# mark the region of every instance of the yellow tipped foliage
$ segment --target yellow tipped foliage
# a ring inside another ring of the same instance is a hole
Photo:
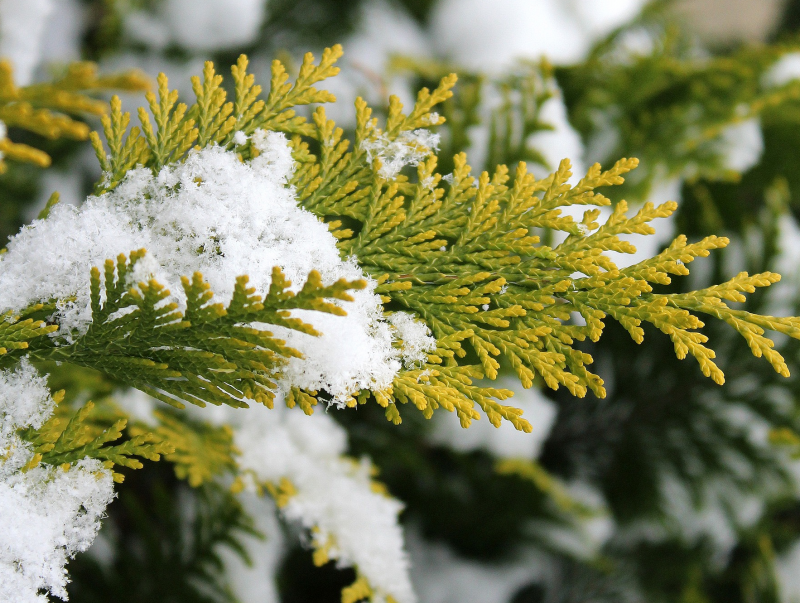
[[[90,93],[114,89],[131,90],[143,90],[149,87],[149,80],[142,72],[134,71],[108,76],[98,76],[96,64],[80,61],[68,65],[64,73],[54,81],[18,87],[14,83],[12,65],[6,60],[0,60],[0,119],[6,126],[24,129],[50,139],[69,138],[84,140],[89,136],[90,128],[76,117],[88,115],[103,115],[107,110],[107,103],[91,97]],[[31,163],[40,167],[50,166],[50,157],[44,152],[28,145],[13,142],[3,137],[0,141],[0,171],[7,169],[3,159]]]
[[[652,220],[669,216],[677,207],[672,201],[656,206],[648,203],[629,218],[625,201],[620,201],[604,224],[598,223],[601,207],[612,205],[600,189],[623,184],[626,173],[638,166],[637,159],[622,159],[606,170],[595,164],[576,185],[570,185],[571,166],[565,159],[551,176],[537,180],[521,161],[512,172],[503,164],[474,178],[464,153],[454,156],[452,174],[437,174],[437,158],[433,153],[389,182],[380,175],[380,160],[370,161],[364,142],[400,143],[402,133],[442,124],[445,119],[432,110],[450,98],[456,77],[448,74],[434,91],[423,89],[407,115],[398,99],[391,97],[382,127],[362,98],[355,102],[356,126],[352,143],[319,106],[309,120],[295,114],[293,106],[334,100],[314,85],[335,73],[341,48],[326,49],[318,65],[308,54],[293,84],[281,62],[273,62],[270,92],[264,101],[243,56],[233,68],[234,99],[230,102],[211,63],[192,83],[198,102],[187,109],[159,77],[159,96],[148,96],[155,126],[146,121],[144,137],[135,128],[125,137],[128,119],[115,100],[105,127],[110,154],[106,156],[98,137],[94,139],[106,176],[100,190],[112,188],[136,162],[156,169],[168,161],[177,161],[193,145],[221,144],[247,159],[256,153],[249,144],[237,146],[232,139],[236,130],[249,134],[261,127],[290,134],[297,168],[291,181],[303,206],[328,222],[344,255],[353,255],[378,284],[376,291],[390,310],[407,310],[427,322],[437,340],[437,349],[422,366],[402,371],[387,391],[360,393],[348,407],[374,398],[392,422],[400,423],[399,404],[411,403],[428,417],[440,407],[458,414],[463,426],[478,418],[477,405],[495,426],[506,419],[525,432],[531,428],[519,410],[501,403],[511,392],[473,386],[473,379],[495,378],[503,362],[512,368],[525,388],[539,379],[552,388],[564,387],[575,396],[605,396],[602,379],[590,371],[591,355],[575,347],[577,342],[598,340],[609,317],[619,322],[636,342],[643,342],[645,322],[671,337],[678,357],[694,356],[704,374],[721,384],[724,380],[697,314],[713,315],[733,326],[745,339],[755,355],[764,356],[780,374],[789,374],[785,363],[764,334],[769,329],[800,338],[796,320],[757,316],[729,308],[725,301],[741,301],[746,293],[775,281],[774,275],[740,276],[727,283],[698,292],[676,295],[657,294],[652,286],[670,283],[672,276],[688,275],[688,263],[728,244],[726,238],[710,237],[691,244],[682,235],[658,256],[620,270],[606,252],[635,253],[635,248],[621,236],[653,234]],[[286,402],[312,413],[318,392],[290,391]],[[578,221],[561,212],[568,206],[586,207]],[[549,93],[539,83],[529,91],[539,104]],[[196,391],[197,397],[214,397],[210,392]],[[320,297],[314,304],[327,308]]]

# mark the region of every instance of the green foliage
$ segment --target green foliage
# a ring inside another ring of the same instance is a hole
[[[57,325],[49,325],[42,321],[23,316],[18,316],[9,311],[0,316],[0,356],[7,354],[11,351],[28,349],[31,341],[44,336],[57,330]],[[27,314],[40,311],[44,306],[40,305],[28,309]]]
[[[314,129],[305,118],[296,114],[295,107],[335,100],[329,92],[317,90],[313,85],[339,72],[333,65],[342,53],[340,46],[325,50],[318,66],[310,52],[305,55],[299,74],[294,83],[288,83],[288,75],[281,61],[273,61],[270,93],[266,100],[259,99],[262,89],[254,83],[254,76],[246,73],[248,59],[242,55],[232,70],[235,90],[234,101],[227,101],[227,94],[220,86],[223,78],[216,74],[212,63],[206,62],[202,81],[196,76],[191,79],[197,102],[190,109],[183,103],[178,103],[178,92],[169,90],[167,77],[162,73],[158,79],[158,96],[150,91],[147,96],[153,123],[143,107],[138,114],[143,127],[135,126],[127,133],[130,115],[121,111],[121,102],[118,97],[112,98],[110,116],[103,117],[103,127],[110,154],[106,154],[98,133],[92,133],[91,140],[105,176],[97,192],[112,190],[130,169],[140,164],[155,170],[171,162],[179,161],[193,145],[207,146],[215,143],[228,148],[234,148],[233,135],[237,130],[249,135],[259,128],[280,131],[293,135],[308,135]],[[244,157],[252,150],[242,149]]]
[[[120,603],[138,603],[151,600],[166,603],[235,603],[236,599],[228,587],[222,574],[225,553],[232,553],[247,563],[251,563],[243,543],[243,537],[261,537],[239,501],[222,487],[207,484],[191,490],[173,478],[165,466],[159,471],[159,462],[149,472],[136,472],[119,491],[119,499],[109,507],[109,516],[99,538],[104,539],[115,549],[115,555],[107,564],[89,555],[80,555],[70,563],[69,570],[73,581],[69,588],[70,599],[87,603],[105,603],[110,600]]]
[[[191,487],[197,487],[207,483],[213,483],[214,479],[227,473],[234,472],[236,468],[234,455],[238,452],[233,445],[233,434],[228,426],[216,427],[192,420],[175,412],[163,411],[156,411],[154,415],[159,424],[154,428],[143,425],[133,425],[129,431],[133,436],[146,435],[171,448],[164,455],[165,460],[173,464],[176,476],[180,479],[186,479]]]
[[[106,263],[102,281],[99,269],[92,269],[92,325],[70,345],[57,346],[50,340],[42,342],[30,354],[35,360],[59,360],[103,371],[177,408],[188,402],[201,406],[207,403],[246,407],[249,399],[271,407],[276,387],[274,377],[284,359],[299,354],[268,332],[244,326],[252,322],[278,325],[314,335],[314,328],[288,315],[291,309],[313,310],[342,315],[343,310],[325,299],[351,300],[346,291],[366,286],[362,281],[349,282],[341,280],[329,286],[322,286],[320,275],[313,270],[297,295],[288,290],[289,283],[278,268],[274,269],[270,289],[264,299],[248,286],[247,277],[238,277],[232,300],[227,308],[213,301],[213,294],[199,273],[182,281],[188,304],[183,314],[174,302],[164,303],[170,292],[154,280],[131,286],[129,279],[133,265],[145,255],[142,250]]]
[[[115,101],[105,125],[111,156],[101,152],[97,135],[93,140],[107,177],[103,190],[113,187],[136,162],[155,168],[181,157],[194,143],[232,145],[232,131],[252,132],[257,128],[279,129],[294,135],[295,158],[299,165],[292,182],[303,206],[328,221],[344,255],[356,255],[361,266],[376,279],[387,310],[409,309],[428,323],[440,345],[424,368],[400,372],[391,391],[371,393],[395,424],[401,419],[395,402],[412,403],[429,417],[439,406],[457,411],[464,427],[479,416],[473,406],[479,404],[495,426],[504,418],[523,431],[531,428],[517,409],[499,404],[510,392],[472,387],[472,378],[496,377],[501,360],[507,362],[527,388],[539,375],[550,388],[565,387],[573,395],[605,395],[602,379],[587,368],[593,357],[573,347],[576,341],[598,341],[608,316],[621,323],[638,343],[643,337],[642,323],[651,323],[672,339],[678,357],[695,356],[703,373],[721,384],[724,380],[695,311],[722,319],[743,335],[756,356],[764,355],[779,374],[788,373],[784,360],[764,336],[764,328],[800,337],[795,320],[761,317],[729,308],[724,301],[742,301],[745,293],[776,281],[776,274],[741,275],[721,285],[693,293],[666,295],[654,292],[654,286],[670,284],[672,275],[688,275],[686,264],[726,245],[728,239],[712,236],[692,245],[680,236],[660,255],[620,271],[603,251],[633,253],[635,249],[618,235],[654,233],[648,222],[672,214],[676,204],[646,205],[633,217],[626,217],[627,205],[621,201],[605,224],[598,225],[599,208],[612,203],[596,189],[619,184],[638,161],[623,159],[605,172],[596,164],[576,186],[569,185],[570,165],[565,160],[550,177],[537,181],[521,161],[512,178],[505,165],[474,179],[463,154],[454,157],[454,172],[445,180],[436,171],[437,159],[433,155],[418,165],[415,182],[403,174],[391,182],[382,177],[380,152],[374,158],[365,147],[376,144],[402,144],[401,134],[444,122],[432,109],[449,98],[456,76],[446,76],[436,90],[422,89],[408,116],[393,96],[383,129],[360,98],[356,103],[357,123],[353,147],[319,106],[311,123],[295,115],[292,105],[331,100],[312,85],[337,72],[333,64],[340,53],[339,47],[326,51],[318,67],[308,54],[293,86],[280,62],[273,62],[271,89],[266,101],[255,101],[258,91],[242,56],[233,71],[237,99],[226,103],[221,79],[207,63],[203,81],[193,80],[198,102],[188,110],[167,87],[166,77],[159,78],[159,98],[147,96],[158,130],[153,130],[142,111],[144,138],[135,128],[123,143],[128,120]],[[130,382],[168,402],[182,399],[224,402],[214,389],[189,378],[188,385],[169,385],[171,397],[139,380]],[[548,96],[532,84],[527,90],[532,104],[523,119],[525,133],[545,126],[538,121],[537,108]],[[158,364],[147,371],[179,370],[171,353],[157,353]],[[561,208],[574,205],[589,207],[580,223],[561,213]],[[293,392],[290,401],[310,410],[315,392]],[[568,237],[556,246],[541,244],[537,234],[560,232]],[[151,287],[141,289],[152,306],[166,295]],[[158,321],[173,322],[181,319],[165,306]],[[246,382],[266,397],[267,383]],[[271,356],[262,366],[269,372],[275,364]],[[579,313],[586,325],[574,323],[572,313]],[[314,155],[304,135],[319,148]],[[370,392],[362,392],[357,402],[366,402]]]
[[[35,466],[41,463],[67,468],[70,464],[87,457],[103,461],[105,466],[110,469],[116,465],[133,469],[140,469],[143,465],[135,456],[141,457],[153,461],[158,461],[161,455],[173,451],[172,445],[147,433],[141,434],[117,444],[111,444],[120,439],[127,424],[126,418],[119,418],[109,425],[99,417],[92,402],[88,402],[74,413],[65,405],[59,406],[57,411],[39,428],[28,427],[20,432],[21,436],[33,446],[34,456],[29,466]],[[114,481],[120,483],[125,479],[122,474],[113,472]],[[58,402],[63,400],[64,392],[60,391],[53,398]]]
[[[764,76],[783,54],[794,50],[797,44],[748,46],[723,56],[708,57],[698,54],[695,43],[677,28],[665,28],[659,23],[645,23],[649,33],[655,37],[653,51],[640,53],[625,51],[624,31],[601,44],[585,62],[570,68],[564,68],[559,74],[570,109],[571,121],[587,140],[591,152],[593,141],[602,142],[606,156],[612,158],[632,154],[642,160],[643,168],[636,178],[630,194],[644,199],[655,180],[677,176],[715,180],[738,180],[740,175],[722,162],[720,136],[726,127],[754,117],[769,116],[795,106],[800,96],[800,84],[796,80],[777,86],[771,85]],[[608,132],[617,132],[613,141],[608,138]]]
[[[113,89],[136,91],[149,88],[149,81],[141,72],[135,71],[108,76],[98,76],[96,64],[80,62],[70,64],[62,75],[53,81],[18,87],[14,84],[12,68],[8,61],[0,61],[0,120],[10,127],[20,128],[50,139],[65,137],[81,140],[87,139],[90,130],[87,125],[71,116],[102,115],[106,110],[106,103],[90,97],[89,93]],[[32,163],[41,167],[50,166],[51,158],[47,153],[26,144],[14,143],[4,136],[0,141],[0,151],[8,159]],[[6,170],[6,164],[0,160],[0,171]]]

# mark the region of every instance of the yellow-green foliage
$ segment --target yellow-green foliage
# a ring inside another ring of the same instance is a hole
[[[172,412],[156,411],[153,415],[159,424],[154,428],[140,424],[133,425],[128,432],[134,437],[148,435],[171,449],[164,454],[165,460],[173,464],[178,479],[186,479],[193,488],[209,482],[214,478],[236,469],[235,455],[237,451],[233,445],[233,434],[229,427],[216,427],[203,423],[196,422]]]
[[[643,174],[637,174],[636,194],[644,196],[656,180],[680,175],[691,179],[738,180],[741,175],[721,160],[720,135],[728,126],[753,118],[766,118],[789,109],[795,114],[800,98],[800,83],[796,80],[775,85],[766,77],[771,67],[785,54],[797,51],[797,42],[771,45],[747,45],[732,53],[710,57],[697,53],[695,43],[677,28],[669,28],[660,32],[655,28],[652,51],[645,53],[630,53],[624,49],[625,43],[613,38],[597,48],[589,59],[560,73],[565,92],[574,99],[571,122],[581,131],[591,136],[603,128],[618,133],[607,150],[610,155],[633,153],[643,161]],[[602,111],[608,122],[599,124],[597,117],[602,108],[614,107],[613,112]]]
[[[474,378],[495,378],[504,360],[527,388],[539,377],[551,388],[565,387],[575,396],[606,395],[601,378],[589,370],[593,358],[574,344],[600,338],[607,317],[615,319],[640,343],[645,322],[672,338],[678,357],[695,356],[703,373],[721,384],[724,379],[695,312],[720,318],[742,334],[756,355],[764,355],[778,373],[787,374],[786,363],[763,335],[765,328],[799,337],[798,319],[762,317],[728,307],[727,302],[743,301],[744,294],[777,281],[777,274],[741,275],[722,285],[683,295],[657,294],[652,287],[688,273],[687,263],[727,244],[727,239],[712,236],[691,244],[682,236],[654,258],[620,270],[604,252],[633,253],[633,245],[618,238],[625,233],[652,234],[651,221],[675,211],[673,201],[657,207],[647,204],[631,218],[622,200],[604,225],[597,222],[601,207],[612,203],[599,189],[624,183],[624,175],[638,165],[636,159],[623,159],[604,172],[597,164],[573,187],[567,159],[549,177],[537,180],[521,161],[512,172],[504,165],[474,177],[463,153],[453,157],[454,171],[445,178],[437,171],[437,156],[428,156],[415,170],[388,181],[381,176],[381,157],[370,158],[364,143],[397,141],[403,133],[444,123],[432,109],[450,97],[456,76],[446,76],[435,90],[422,89],[408,115],[393,96],[382,128],[362,99],[356,100],[357,123],[352,143],[318,106],[309,121],[295,114],[293,106],[333,100],[313,85],[337,72],[334,62],[342,54],[338,46],[325,51],[318,66],[308,54],[293,85],[280,62],[273,62],[271,90],[263,101],[242,56],[233,68],[235,99],[230,102],[212,65],[207,63],[203,79],[192,80],[198,103],[187,108],[161,75],[158,94],[147,95],[154,122],[140,111],[143,128],[127,131],[129,120],[116,99],[104,124],[110,155],[95,134],[92,140],[106,175],[99,190],[113,189],[133,165],[142,164],[156,170],[168,162],[178,161],[194,146],[218,144],[249,158],[256,152],[248,145],[236,147],[233,132],[253,133],[258,127],[289,133],[297,166],[292,182],[302,206],[328,221],[344,255],[355,255],[361,267],[377,280],[386,311],[411,310],[429,325],[439,345],[423,367],[401,371],[389,391],[362,392],[348,403],[352,406],[374,397],[394,423],[401,421],[397,403],[412,403],[428,417],[440,407],[457,412],[464,427],[479,416],[474,406],[480,406],[494,425],[509,419],[519,430],[531,430],[518,409],[500,404],[511,392],[473,385]],[[277,356],[292,354],[262,334],[257,360],[228,341],[224,353],[207,338],[179,339],[195,332],[182,324],[223,320],[208,301],[191,301],[185,317],[168,305],[154,313],[155,304],[166,296],[155,282],[127,294],[126,303],[137,305],[139,313],[102,325],[119,306],[111,305],[80,343],[45,354],[73,362],[85,362],[85,349],[98,349],[129,329],[163,329],[178,345],[174,350],[152,349],[132,355],[94,354],[89,365],[111,371],[165,401],[230,402],[240,393],[271,405],[271,376]],[[263,302],[240,281],[228,314],[246,313]],[[317,393],[292,390],[287,402],[312,412]],[[581,221],[562,215],[561,208],[574,205],[587,207]],[[198,276],[192,285],[185,284],[190,300],[201,298]],[[567,236],[559,245],[543,244],[559,231]],[[224,380],[210,370],[214,365],[231,370]],[[279,295],[271,290],[263,304],[279,302]],[[194,307],[203,307],[204,318],[190,317]],[[108,265],[106,283],[113,281],[113,265]],[[336,295],[315,288],[317,298]],[[581,315],[585,325],[572,320],[574,312]],[[108,299],[122,299],[113,290]],[[187,378],[176,384],[174,374]],[[335,290],[343,295],[347,283]]]
[[[6,126],[24,129],[48,138],[55,139],[63,137],[84,140],[89,136],[90,130],[87,124],[74,118],[86,115],[101,115],[107,111],[107,104],[90,96],[94,92],[115,89],[136,91],[149,88],[149,80],[140,72],[134,71],[108,76],[98,76],[96,64],[80,62],[70,64],[62,75],[53,81],[21,87],[14,85],[12,66],[3,59],[0,63],[0,119]],[[0,139],[0,173],[6,169],[3,159],[33,163],[41,167],[48,167],[51,161],[47,153],[26,144],[12,142],[7,136]]]
[[[120,439],[127,424],[127,419],[119,415],[109,417],[106,413],[96,411],[93,402],[88,402],[75,412],[66,405],[59,405],[54,413],[40,429],[28,428],[21,431],[21,436],[33,445],[34,456],[28,467],[42,463],[65,467],[86,457],[99,459],[110,469],[117,465],[135,469],[141,468],[142,464],[135,456],[158,462],[160,455],[174,451],[171,444],[148,433],[142,433],[117,444],[111,444]],[[65,393],[61,390],[53,396],[56,402],[62,402]],[[122,475],[113,471],[114,480],[121,483],[124,479]]]

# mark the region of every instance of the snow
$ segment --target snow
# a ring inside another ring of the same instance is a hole
[[[544,581],[548,574],[555,570],[554,563],[540,552],[529,550],[513,559],[493,564],[464,558],[442,543],[427,542],[413,531],[409,536],[409,550],[413,563],[412,579],[421,599],[427,603],[504,603],[512,601],[515,594],[523,587],[530,583]]]
[[[165,0],[154,12],[136,11],[126,16],[125,25],[128,35],[136,41],[144,43],[156,49],[163,49],[172,44],[176,44],[190,51],[198,53],[229,49],[249,44],[255,41],[266,16],[266,0]]]
[[[500,427],[496,428],[484,418],[473,422],[468,429],[461,428],[457,418],[450,413],[435,413],[432,419],[433,429],[429,437],[432,442],[447,446],[462,453],[482,449],[500,458],[517,458],[536,459],[555,421],[557,410],[555,404],[551,401],[537,388],[524,389],[515,375],[501,375],[496,381],[475,381],[477,385],[513,390],[514,397],[503,402],[524,410],[524,417],[532,424],[532,433],[519,432],[509,422],[502,422]]]
[[[779,599],[781,603],[796,603],[800,598],[800,572],[797,571],[800,566],[800,541],[796,541],[787,551],[777,557],[775,566],[776,576],[779,586]]]
[[[751,118],[739,122],[733,123],[725,127],[720,136],[719,143],[723,167],[743,174],[758,163],[764,150],[764,142],[759,118]]]
[[[403,543],[403,534],[397,520],[403,506],[400,502],[374,490],[371,480],[373,468],[367,460],[356,461],[342,457],[347,448],[347,433],[324,412],[306,416],[298,409],[290,409],[277,405],[271,412],[261,408],[239,409],[219,407],[196,410],[198,416],[220,423],[230,424],[234,430],[234,443],[242,453],[238,460],[240,471],[247,477],[251,487],[266,483],[279,484],[283,478],[290,480],[296,491],[281,510],[286,518],[314,531],[315,542],[330,543],[329,556],[343,566],[355,566],[358,572],[367,579],[380,602],[389,594],[400,603],[413,603],[415,598],[408,575],[409,566]]]
[[[425,128],[400,133],[395,140],[389,140],[385,134],[381,133],[362,141],[361,146],[366,152],[368,160],[371,164],[376,158],[382,162],[378,173],[387,180],[395,178],[404,166],[416,166],[423,160],[434,152],[438,150],[440,138],[438,134],[433,133]]]
[[[528,146],[533,147],[540,152],[547,162],[548,166],[544,168],[538,165],[531,165],[530,170],[539,178],[544,178],[557,169],[561,161],[566,157],[571,160],[573,175],[569,183],[575,184],[585,175],[586,171],[584,160],[584,147],[581,137],[568,120],[567,109],[564,103],[562,93],[555,80],[551,79],[547,85],[553,95],[541,106],[539,119],[553,128],[552,130],[542,130],[531,135],[526,142]]]
[[[546,56],[554,64],[569,64],[577,62],[585,57],[593,43],[636,16],[646,2],[642,0],[619,0],[603,3],[602,8],[590,0],[541,0],[534,2],[527,0],[495,0],[491,3],[480,0],[441,0],[433,10],[431,21],[431,36],[441,54],[471,69],[493,73],[507,69],[519,58],[535,59]]]
[[[89,271],[92,266],[102,266],[105,259],[145,247],[149,254],[138,264],[134,282],[154,277],[169,289],[178,305],[186,305],[179,277],[201,271],[221,303],[230,301],[237,276],[247,274],[257,291],[267,292],[273,266],[280,266],[297,292],[313,269],[319,271],[326,285],[342,278],[353,280],[365,278],[353,258],[342,261],[333,236],[318,218],[298,206],[292,188],[284,185],[294,167],[285,136],[277,133],[256,133],[252,140],[262,153],[249,164],[241,162],[236,154],[214,146],[192,153],[184,163],[163,168],[155,177],[147,168],[133,169],[116,189],[98,197],[90,197],[80,208],[62,204],[55,206],[47,220],[33,222],[10,241],[7,252],[0,261],[0,308],[18,310],[38,301],[75,299],[59,302],[60,336],[70,338],[85,331],[90,323]],[[403,350],[393,348],[393,327],[383,318],[380,297],[374,293],[374,280],[366,289],[352,292],[353,302],[339,302],[348,314],[344,317],[301,309],[293,313],[323,334],[318,337],[279,327],[264,326],[305,356],[290,359],[284,371],[282,385],[327,391],[338,404],[361,389],[382,390],[389,387],[402,364]],[[405,354],[417,357],[420,350]]]
[[[251,492],[241,492],[238,497],[246,514],[254,520],[254,528],[265,537],[259,538],[250,534],[241,536],[240,540],[251,562],[249,565],[227,546],[220,546],[217,552],[221,557],[224,567],[224,575],[236,600],[240,603],[280,603],[276,580],[278,568],[284,548],[284,539],[278,519],[276,506],[272,500],[263,496],[258,496]]]
[[[16,85],[23,86],[32,83],[34,71],[41,59],[41,50],[42,38],[49,18],[55,6],[54,0],[0,0],[0,58],[9,59],[14,69],[14,78]]]
[[[89,8],[79,0],[56,0],[53,6],[53,10],[41,39],[41,63],[45,65],[51,62],[62,64],[68,61],[76,61],[82,58],[81,51],[82,39],[90,24],[89,20],[91,16]]]
[[[65,567],[67,560],[90,545],[99,527],[99,521],[113,496],[111,472],[95,459],[82,459],[67,470],[41,464],[27,471],[20,470],[33,458],[31,447],[17,435],[17,430],[28,426],[40,427],[52,412],[54,404],[44,380],[27,361],[23,360],[14,371],[0,371],[0,601],[14,601],[20,603],[47,603],[48,598],[39,591],[46,591],[65,600],[68,579]]]
[[[436,343],[427,324],[417,318],[412,314],[405,312],[395,312],[388,316],[388,320],[395,330],[396,338],[403,342],[402,353],[403,362],[407,367],[427,362],[427,355],[435,350]]]
[[[8,436],[13,424],[14,429],[30,426],[36,428],[41,427],[48,416],[52,413],[55,406],[44,378],[40,376],[27,359],[23,359],[14,371],[0,371],[0,415],[3,419],[2,428],[4,441]]]
[[[798,79],[800,79],[800,52],[791,52],[782,56],[770,69],[764,76],[764,84],[769,87],[775,87],[783,85]]]

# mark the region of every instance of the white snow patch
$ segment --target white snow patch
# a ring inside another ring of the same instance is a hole
[[[783,85],[795,80],[800,79],[800,52],[791,52],[782,56],[770,69],[764,76],[764,84],[769,87],[775,87]]]
[[[406,366],[413,366],[414,364],[427,362],[427,354],[436,350],[436,343],[427,324],[406,312],[395,312],[388,316],[388,320],[395,330],[397,339],[403,342],[402,355],[403,361]]]
[[[258,496],[251,492],[241,492],[238,497],[245,511],[254,521],[254,526],[265,538],[258,538],[252,535],[243,535],[240,540],[251,562],[247,564],[241,557],[226,546],[220,546],[217,551],[224,565],[224,574],[233,594],[240,603],[279,603],[280,599],[276,582],[277,572],[285,547],[284,539],[277,516],[277,510],[273,501],[266,497]]]
[[[255,41],[266,15],[267,0],[165,0],[154,12],[136,11],[126,16],[125,23],[126,31],[131,38],[157,49],[163,49],[172,42],[188,50],[199,53],[215,50],[223,50],[249,44]]]
[[[764,141],[759,119],[754,117],[727,126],[722,132],[719,139],[719,146],[722,157],[723,167],[741,173],[745,172],[757,164],[760,159],[764,149]]]
[[[394,140],[390,140],[383,132],[361,142],[361,147],[366,152],[369,163],[378,158],[381,162],[379,173],[386,180],[395,178],[404,166],[415,166],[439,149],[440,136],[424,128],[400,133]]]
[[[234,427],[236,447],[243,453],[238,460],[241,471],[251,476],[253,483],[279,483],[282,478],[289,479],[297,491],[281,510],[285,517],[309,529],[316,528],[319,542],[333,544],[328,554],[342,566],[355,566],[375,590],[379,601],[391,594],[399,603],[413,603],[415,599],[408,574],[409,565],[397,516],[403,508],[402,503],[372,489],[371,479],[372,467],[366,458],[358,462],[343,458],[347,448],[347,435],[345,430],[324,413],[306,416],[298,409],[288,409],[277,404],[273,411],[255,407],[250,409],[208,408],[197,412],[198,416]]]
[[[584,161],[584,147],[581,137],[568,120],[567,109],[560,89],[553,79],[547,83],[552,95],[541,107],[539,117],[541,121],[551,126],[553,130],[543,130],[530,135],[527,141],[527,145],[533,147],[540,152],[547,162],[547,168],[531,163],[530,170],[539,178],[544,178],[557,169],[561,161],[566,158],[571,162],[573,175],[570,180],[570,184],[575,184],[583,178],[586,172]]]
[[[544,56],[557,65],[576,63],[585,57],[593,43],[636,16],[645,4],[646,0],[622,0],[604,3],[602,10],[598,10],[596,2],[589,0],[570,1],[566,0],[495,0],[491,2],[480,0],[441,0],[434,8],[431,19],[431,36],[441,54],[469,68],[492,73],[504,70],[519,58],[537,59]]]
[[[250,284],[263,294],[270,287],[272,266],[280,266],[297,292],[313,269],[319,272],[325,285],[342,278],[353,280],[365,278],[354,258],[342,261],[333,236],[318,218],[298,206],[292,188],[284,186],[294,166],[285,136],[275,133],[255,133],[253,142],[262,153],[249,164],[241,162],[236,154],[214,146],[191,154],[184,163],[163,168],[155,177],[148,169],[133,169],[114,191],[88,200],[81,208],[60,204],[54,207],[48,219],[35,221],[10,240],[7,253],[0,260],[0,310],[21,309],[44,299],[72,300],[60,302],[58,318],[64,338],[84,331],[90,323],[89,271],[92,266],[101,266],[106,259],[144,247],[149,254],[138,264],[134,282],[154,277],[169,289],[178,305],[186,305],[179,277],[201,271],[220,302],[230,301],[237,275],[250,275]],[[374,292],[375,282],[368,279],[368,288],[351,292],[354,302],[339,302],[348,314],[343,317],[312,311],[295,311],[294,315],[315,327],[322,335],[317,337],[275,326],[264,327],[304,354],[304,358],[292,358],[285,369],[283,385],[326,391],[339,403],[360,389],[380,390],[387,388],[400,368],[403,351],[392,348],[392,328],[383,318],[380,298]]]
[[[66,601],[66,586],[68,579],[65,564],[75,553],[85,550],[93,540],[106,507],[113,497],[112,474],[99,461],[88,458],[73,464],[69,470],[42,465],[24,472],[20,471],[32,458],[33,452],[30,446],[17,435],[17,430],[28,426],[40,427],[52,412],[55,405],[43,379],[27,361],[23,360],[15,371],[0,371],[0,601],[12,601],[22,603],[47,603],[48,599],[43,590]]]
[[[24,86],[30,84],[35,70],[41,59],[41,51],[42,37],[55,4],[54,0],[0,0],[0,58],[9,59],[14,70],[14,79],[17,86]]]

